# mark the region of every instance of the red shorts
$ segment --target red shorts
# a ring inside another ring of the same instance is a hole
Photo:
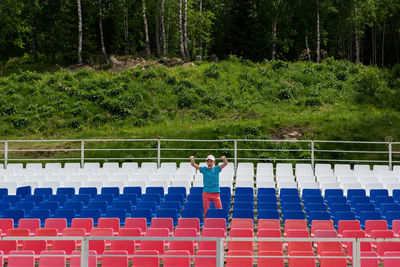
[[[207,211],[209,208],[211,200],[212,201],[216,209],[222,209],[222,205],[220,197],[220,193],[211,193],[203,192],[202,196],[203,200],[203,204],[204,214],[205,218],[207,215]]]

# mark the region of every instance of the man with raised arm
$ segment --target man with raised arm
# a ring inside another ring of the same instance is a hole
[[[222,209],[222,205],[220,196],[219,179],[219,174],[223,168],[227,166],[228,162],[225,156],[220,157],[224,164],[215,167],[215,158],[213,155],[209,155],[206,160],[207,166],[201,167],[196,164],[193,156],[190,157],[191,165],[198,170],[203,174],[203,192],[202,196],[203,200],[204,218],[208,217],[207,216],[207,211],[209,208],[211,200],[217,209]]]

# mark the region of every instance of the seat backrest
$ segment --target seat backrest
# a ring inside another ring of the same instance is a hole
[[[10,229],[14,227],[14,220],[12,219],[0,219],[0,229],[2,233],[6,233],[8,229]]]
[[[361,230],[360,221],[356,220],[345,220],[343,221],[339,221],[338,224],[338,235],[340,236],[342,235],[344,230]]]
[[[47,244],[46,240],[26,240],[22,241],[22,250],[30,250],[34,251],[35,254],[38,255],[43,251],[45,251],[47,248]]]
[[[151,228],[167,228],[171,234],[173,231],[173,219],[171,218],[153,218],[151,222]]]
[[[258,229],[280,229],[280,221],[275,219],[259,219],[258,222]]]
[[[203,228],[223,228],[226,232],[226,219],[224,218],[206,218],[204,222]]]
[[[13,267],[22,267],[20,266],[27,267],[33,267],[35,266],[34,253],[33,251],[18,251],[14,250],[16,251],[10,251],[10,255],[8,259],[8,265],[6,266]],[[22,258],[21,255],[24,255]]]
[[[200,250],[200,249],[196,252],[196,256],[211,256],[209,257],[203,257],[195,258],[195,267],[215,267],[216,265],[216,254],[215,250]]]
[[[127,251],[123,250],[112,250],[110,251],[106,251],[105,250],[104,255],[102,258],[102,267],[112,267],[116,266],[121,267],[128,267],[128,255]]]
[[[63,236],[73,236],[84,237],[86,234],[86,230],[83,228],[65,228],[63,231]]]
[[[253,227],[254,223],[252,219],[238,218],[233,218],[231,222],[231,228],[244,228],[253,229]]]
[[[284,261],[284,255],[282,251],[259,251],[258,254],[259,258],[258,259],[258,267],[270,266],[279,267],[283,267],[285,266]],[[262,258],[264,255],[264,257],[268,256],[268,258]],[[270,256],[276,256],[276,258],[272,257]]]
[[[39,262],[39,267],[55,267],[53,266],[65,267],[66,265],[66,255],[65,251],[59,250],[54,250],[50,251],[42,251],[39,256],[43,256],[45,257],[40,257]]]
[[[80,258],[81,252],[79,251],[74,251],[70,254],[74,256],[75,257],[71,257],[70,263],[70,267],[81,267],[81,256]],[[97,267],[97,261],[96,252],[93,250],[89,250],[89,254],[88,267]]]
[[[183,256],[181,257],[165,257],[164,262],[164,266],[167,267],[174,267],[178,266],[183,267],[190,267],[190,255],[188,251],[180,250],[172,250],[165,252],[165,254],[163,255],[170,256]]]
[[[118,218],[99,218],[97,226],[99,228],[111,228],[115,233],[119,233],[118,232],[120,228],[120,219]]]
[[[158,267],[159,265],[159,260],[158,255],[159,257],[159,252],[156,250],[152,250],[148,249],[150,250],[145,250],[135,251],[133,259],[133,262],[132,267],[145,267],[143,266],[150,267]],[[155,257],[134,257],[137,256],[146,256],[144,255],[150,256],[150,255]]]
[[[15,240],[0,240],[0,251],[3,251],[4,255],[6,255],[10,254],[11,251],[17,250],[17,241]]]
[[[282,242],[278,241],[259,241],[258,244],[258,251],[282,251]],[[280,230],[276,229],[259,229],[258,232],[258,237],[277,237],[275,238],[281,237],[281,233]]]
[[[289,256],[294,256],[297,258],[289,258],[289,266],[292,267],[298,267],[311,266],[315,266],[315,258],[310,258],[315,256],[313,252],[311,251],[291,251],[289,254]],[[305,256],[308,258],[301,258],[301,256]]]
[[[334,226],[333,221],[329,220],[313,220],[311,224],[311,236],[314,236],[315,231],[318,230],[334,230]]]
[[[320,264],[321,267],[347,267],[347,258],[345,253],[340,251],[325,251],[321,253]],[[323,258],[325,257],[343,257],[341,258]]]
[[[307,229],[307,224],[305,220],[289,219],[288,218],[285,222],[284,228],[284,232],[285,232],[289,229]]]
[[[228,249],[227,256],[226,267],[253,267],[253,257],[252,259],[253,254],[251,251],[243,250],[235,250],[229,251]],[[239,257],[241,256],[245,256],[243,258]],[[235,257],[230,257],[233,256]]]
[[[71,255],[71,254],[75,249],[76,251],[76,241],[74,240],[54,240],[52,246],[52,250],[61,250],[65,251],[66,255]]]
[[[94,225],[93,218],[73,218],[71,222],[71,228],[81,228],[85,229],[86,234],[90,234],[92,229],[93,229]]]
[[[400,252],[388,251],[384,253],[384,258],[383,263],[385,267],[396,267],[400,265]]]
[[[388,230],[387,221],[385,220],[369,220],[365,221],[365,231],[367,235],[371,235],[372,231],[375,230]]]
[[[177,228],[195,228],[198,234],[199,232],[200,234],[200,220],[197,218],[179,218]],[[226,225],[225,226],[226,228]]]
[[[147,222],[146,218],[128,218],[125,220],[125,224],[124,228],[139,228],[143,234],[146,233],[147,226]]]
[[[40,228],[40,219],[20,219],[18,222],[18,228],[21,229],[28,229],[30,232],[30,234],[34,234],[36,229]]]
[[[222,228],[203,228],[202,237],[219,237],[224,238],[226,234],[225,230]],[[214,250],[215,252],[216,246],[216,241],[199,241],[199,250]]]
[[[228,250],[232,251],[235,250],[245,250],[253,252],[254,247],[253,246],[253,242],[251,241],[230,241],[228,244]],[[254,233],[252,229],[238,228],[236,229],[231,229],[230,233],[230,237],[253,237]]]

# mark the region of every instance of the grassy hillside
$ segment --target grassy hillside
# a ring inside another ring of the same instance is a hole
[[[188,67],[173,67],[155,66],[139,67],[115,73],[90,71],[83,69],[74,73],[65,71],[48,74],[40,74],[28,71],[0,78],[0,135],[4,139],[119,137],[139,138],[251,138],[280,138],[354,140],[384,140],[389,137],[400,141],[400,68],[386,70],[329,59],[321,64],[303,62],[289,63],[279,61],[258,63],[244,61],[234,58],[218,63],[205,63]]]

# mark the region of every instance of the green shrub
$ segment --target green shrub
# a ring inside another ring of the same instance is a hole
[[[204,70],[204,76],[210,78],[218,79],[220,75],[219,69],[217,65],[217,64],[213,63],[215,64],[212,64]]]
[[[24,128],[26,128],[28,126],[29,122],[27,118],[20,116],[16,117],[15,117],[11,119],[11,121],[14,127],[19,129]]]
[[[278,60],[279,61],[273,61],[272,66],[272,67],[274,71],[278,70],[282,68],[286,68],[286,69],[288,68],[288,64],[286,62]]]

